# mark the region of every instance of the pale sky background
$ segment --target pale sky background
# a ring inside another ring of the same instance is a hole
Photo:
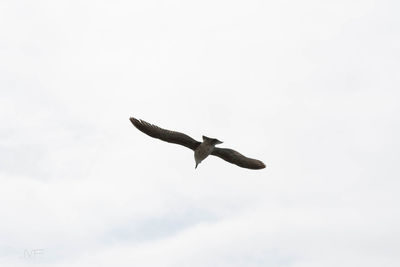
[[[84,267],[133,266],[208,266],[228,267],[259,266],[317,267],[344,266],[400,266],[400,173],[399,169],[400,133],[400,2],[380,0],[290,1],[94,1],[35,1],[1,0],[0,8],[0,266]],[[199,140],[203,134],[225,141],[221,146],[233,148],[246,155],[263,160],[268,168],[258,171],[243,169],[214,157],[207,158],[196,170],[192,151],[148,137],[134,128],[128,120],[131,115],[168,129],[182,131]]]

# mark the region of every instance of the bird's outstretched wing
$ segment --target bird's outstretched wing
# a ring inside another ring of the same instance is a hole
[[[246,157],[238,152],[234,150],[226,148],[221,148],[215,147],[212,153],[211,154],[215,156],[219,157],[229,162],[237,165],[244,168],[253,169],[261,169],[265,168],[265,164],[262,161]]]
[[[194,150],[201,144],[189,136],[185,134],[179,132],[167,130],[151,124],[147,122],[142,120],[138,120],[132,117],[131,116],[130,120],[135,127],[144,133],[152,137],[171,143],[179,144]]]

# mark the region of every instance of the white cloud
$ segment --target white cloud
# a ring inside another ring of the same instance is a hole
[[[400,82],[397,73],[399,63],[398,4],[394,1],[287,1],[281,2],[233,1],[184,2],[70,1],[66,3],[42,1],[2,1],[0,17],[0,210],[0,264],[6,266],[111,266],[398,266],[399,232],[397,161],[399,157],[398,89]],[[170,129],[182,131],[198,139],[203,135],[214,136],[245,155],[262,159],[268,168],[261,171],[250,171],[228,164],[217,158],[209,158],[194,171],[193,153],[185,148],[163,143],[140,133],[128,122],[131,115]]]

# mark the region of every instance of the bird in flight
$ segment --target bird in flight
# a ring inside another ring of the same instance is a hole
[[[233,164],[235,164],[241,167],[251,169],[261,169],[265,168],[265,164],[260,160],[249,158],[232,149],[215,147],[217,145],[223,143],[217,139],[202,136],[203,142],[198,141],[185,134],[179,132],[167,130],[142,120],[131,117],[130,120],[135,127],[144,133],[150,136],[167,142],[181,145],[194,150],[195,168],[197,168],[198,164],[210,155],[213,155],[221,158]]]

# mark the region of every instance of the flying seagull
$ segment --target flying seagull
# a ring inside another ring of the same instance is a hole
[[[223,143],[217,139],[204,136],[202,136],[203,142],[197,141],[185,134],[179,132],[167,130],[151,124],[145,121],[131,117],[130,120],[135,127],[144,133],[150,136],[167,142],[181,145],[194,150],[195,168],[197,168],[198,164],[204,160],[210,154],[221,158],[229,162],[244,168],[253,169],[261,169],[265,168],[265,164],[262,161],[246,157],[234,150],[226,148],[215,147],[215,145]]]

